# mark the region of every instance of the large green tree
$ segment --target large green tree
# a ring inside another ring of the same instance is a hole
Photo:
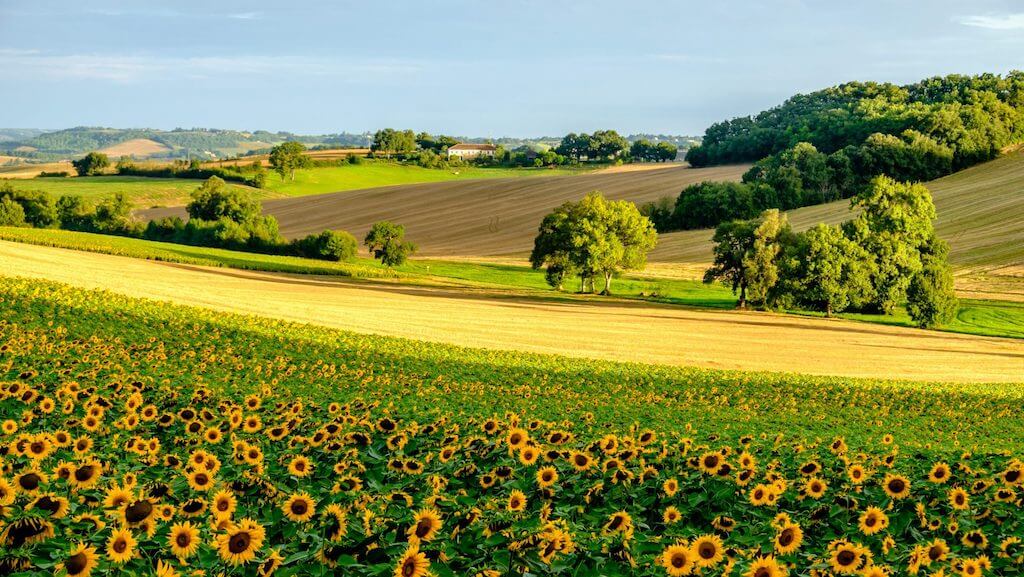
[[[240,188],[227,186],[224,180],[215,176],[210,178],[192,193],[190,203],[185,207],[191,218],[209,221],[215,221],[225,218],[237,223],[251,222],[261,215],[261,207],[259,201],[252,197],[250,193]]]
[[[958,300],[955,294],[953,276],[948,261],[948,245],[940,239],[932,237],[921,252],[922,268],[911,278],[907,291],[907,312],[917,325],[926,328],[935,328],[952,321],[956,316],[958,309]]]
[[[373,224],[364,239],[364,243],[376,259],[380,260],[385,266],[398,266],[404,263],[410,255],[415,253],[417,248],[415,244],[404,239],[405,233],[405,227],[388,221],[380,221]]]
[[[566,203],[544,218],[540,226],[531,255],[531,264],[536,268],[547,267],[548,282],[557,288],[561,287],[566,274],[572,272],[580,275],[582,292],[587,292],[587,284],[599,274],[604,280],[603,294],[610,294],[613,277],[627,270],[636,270],[645,266],[647,254],[657,243],[657,234],[651,221],[640,213],[633,203],[626,201],[608,201],[599,192],[592,192],[579,202]]]
[[[713,265],[704,273],[703,281],[708,284],[719,281],[731,287],[734,294],[738,293],[737,308],[747,308],[747,293],[750,282],[748,267],[748,257],[754,245],[754,233],[759,225],[755,220],[731,220],[718,225],[712,238],[714,258]]]
[[[311,159],[305,154],[306,148],[301,142],[295,141],[287,141],[273,147],[269,156],[269,162],[276,172],[284,179],[288,176],[294,181],[295,177],[295,171],[300,168],[305,168],[311,165]]]
[[[98,152],[90,152],[82,158],[71,162],[79,176],[88,176],[101,174],[103,170],[110,166],[110,161],[108,155]]]

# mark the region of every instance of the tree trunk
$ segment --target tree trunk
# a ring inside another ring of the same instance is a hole
[[[610,288],[612,275],[609,271],[604,273],[605,280],[605,284],[604,289],[602,294],[606,295],[610,295]]]
[[[826,317],[831,319],[832,315],[832,306],[831,302],[827,302],[826,305]]]
[[[586,277],[585,275],[581,273],[580,277],[581,283],[580,293],[582,294],[586,292]]]
[[[740,285],[740,292],[739,301],[736,308],[743,309],[747,309],[746,290],[746,283]]]

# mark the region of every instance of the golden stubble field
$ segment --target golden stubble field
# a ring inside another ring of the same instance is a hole
[[[693,309],[597,298],[556,300],[540,300],[502,291],[425,287],[189,266],[0,241],[0,274],[49,279],[82,287],[104,289],[123,294],[235,312],[247,313],[361,332],[475,347],[561,354],[571,356],[664,364],[831,375],[973,382],[1019,381],[1024,375],[1024,342],[833,320],[795,317],[763,313]]]

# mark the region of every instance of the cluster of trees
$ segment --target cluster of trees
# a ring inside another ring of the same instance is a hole
[[[266,169],[256,160],[251,165],[239,166],[203,167],[199,160],[177,160],[169,164],[160,166],[141,166],[134,163],[130,157],[121,157],[116,164],[115,168],[118,175],[127,176],[139,176],[153,178],[179,178],[205,180],[215,177],[225,181],[235,182],[262,189],[266,186],[268,177]]]
[[[985,74],[974,76],[954,75],[932,78],[904,86],[882,83],[849,83],[808,94],[794,96],[781,105],[751,117],[742,117],[714,124],[707,129],[701,145],[690,149],[686,158],[694,166],[741,162],[752,162],[793,147],[800,142],[809,142],[819,150],[829,154],[849,146],[858,146],[874,133],[897,135],[913,129],[953,151],[953,166],[956,170],[996,157],[1001,149],[1024,139],[1024,72],[1015,71],[1005,75]]]
[[[379,130],[374,134],[370,149],[375,154],[381,154],[390,159],[394,154],[400,156],[415,151],[417,147],[417,138],[415,133],[411,130],[397,130],[390,128]]]
[[[580,292],[594,292],[594,277],[601,276],[604,281],[603,294],[610,294],[612,277],[624,271],[639,269],[645,267],[647,254],[657,243],[657,234],[652,223],[638,211],[633,203],[626,201],[607,201],[600,193],[592,192],[581,201],[565,203],[543,219],[529,260],[535,269],[545,267],[547,283],[560,291],[566,278],[576,275],[580,277]]]
[[[121,194],[106,198],[94,205],[78,195],[64,195],[55,200],[52,196],[42,191],[16,189],[8,182],[0,187],[0,226],[44,228],[62,228],[81,231],[125,235],[140,235],[143,227],[132,216],[130,202]]]
[[[675,201],[664,200],[644,205],[642,209],[655,223],[660,232],[711,227],[730,219],[749,219],[765,210],[775,208],[786,210],[853,197],[865,190],[876,176],[885,175],[900,181],[911,182],[927,181],[949,174],[953,169],[953,154],[950,148],[919,132],[908,130],[899,136],[877,133],[870,136],[860,146],[848,146],[829,155],[819,151],[811,143],[801,142],[791,148],[761,160],[743,175],[742,183],[707,182],[690,186],[683,190]]]
[[[626,155],[630,148],[629,142],[614,130],[599,130],[591,134],[581,133],[570,133],[564,136],[556,150],[557,153],[577,162],[581,162],[586,160],[599,162],[617,159]]]
[[[739,294],[739,307],[800,308],[822,311],[829,315],[848,310],[888,314],[904,302],[911,317],[919,326],[932,327],[946,323],[954,317],[958,306],[948,259],[948,246],[934,234],[935,209],[929,191],[923,185],[899,182],[887,177],[879,177],[852,200],[852,207],[860,211],[857,217],[838,226],[820,224],[802,233],[792,231],[784,214],[776,209],[767,210],[757,218],[724,222],[717,227],[714,237],[714,265],[705,273],[704,282],[722,281]]]
[[[645,139],[640,139],[632,142],[629,151],[629,157],[635,161],[654,162],[666,162],[675,160],[678,154],[678,146],[669,142],[662,141],[655,143]]]

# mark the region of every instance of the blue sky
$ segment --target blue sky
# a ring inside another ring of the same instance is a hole
[[[54,128],[84,125],[169,128],[186,127],[286,130],[302,133],[357,132],[388,126],[472,136],[536,136],[611,127],[625,133],[648,132],[699,134],[713,121],[759,111],[798,93],[850,80],[910,81],[946,73],[1004,72],[1024,66],[1024,3],[1003,1],[721,1],[621,1],[564,2],[552,0],[321,1],[91,1],[0,0],[0,126]]]

